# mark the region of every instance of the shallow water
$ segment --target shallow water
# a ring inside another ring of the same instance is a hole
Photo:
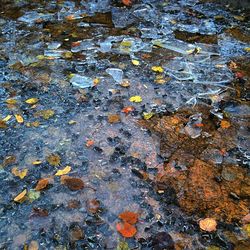
[[[249,212],[249,138],[248,131],[249,105],[249,14],[240,10],[227,9],[214,3],[201,3],[197,0],[169,1],[138,1],[129,8],[114,1],[3,1],[0,23],[1,30],[0,43],[0,140],[1,144],[0,157],[1,186],[0,209],[0,249],[39,249],[69,249],[118,249],[119,242],[127,241],[129,249],[173,249],[171,241],[158,243],[161,239],[157,232],[166,232],[172,237],[176,249],[247,249],[249,237],[248,222],[241,221]],[[125,240],[116,230],[119,214],[127,209],[139,214],[136,236]],[[72,166],[68,176],[81,178],[85,184],[85,189],[72,191],[54,174],[67,166]],[[215,218],[218,224],[215,232],[207,232],[199,229],[199,220],[206,217]],[[39,179],[50,177],[50,183],[45,189],[35,192],[36,198],[30,199]],[[91,200],[97,200],[101,203],[98,211],[90,210],[88,205]],[[22,179],[12,172],[16,166],[19,170],[29,170]],[[59,163],[54,166],[47,158],[52,154],[59,155]],[[25,189],[28,193],[21,201],[15,202],[14,198]],[[213,194],[207,198],[203,194],[207,190]],[[223,190],[217,192],[211,186]],[[220,203],[219,194],[224,197]],[[30,98],[38,98],[28,103]]]

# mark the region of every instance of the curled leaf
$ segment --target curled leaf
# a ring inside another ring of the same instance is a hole
[[[64,169],[60,170],[57,171],[55,175],[58,176],[64,175],[69,173],[71,171],[71,167],[70,166],[66,166]]]
[[[12,174],[20,178],[21,179],[22,179],[27,175],[28,171],[28,169],[18,170],[17,166],[16,168],[15,166],[14,169],[13,167],[11,171],[12,173]]]
[[[27,194],[27,190],[26,189],[24,190],[15,197],[14,200],[16,202],[22,203],[25,199],[25,195]]]
[[[217,223],[215,220],[216,219],[210,218],[206,218],[204,219],[199,221],[199,225],[202,230],[209,232],[216,231]]]
[[[124,211],[123,213],[119,214],[119,218],[125,222],[129,223],[130,224],[135,224],[138,220],[138,213],[136,213],[129,211]]]
[[[133,237],[137,232],[136,228],[132,225],[128,224],[130,223],[124,222],[120,222],[116,224],[116,228],[119,233],[124,237],[129,238]]]
[[[65,175],[61,177],[61,183],[67,186],[70,190],[74,191],[79,190],[84,188],[84,183],[80,178],[70,177]]]
[[[39,180],[35,188],[36,191],[39,191],[44,189],[48,186],[49,182],[49,179],[47,178],[43,178]]]

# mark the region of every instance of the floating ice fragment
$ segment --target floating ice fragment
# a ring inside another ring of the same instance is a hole
[[[106,72],[113,77],[114,81],[118,82],[116,83],[121,83],[123,78],[123,71],[121,69],[115,68],[110,68],[106,69]]]
[[[70,81],[74,87],[82,88],[86,88],[91,87],[93,86],[93,82],[92,78],[86,77],[87,76],[83,76],[76,74],[70,79]]]

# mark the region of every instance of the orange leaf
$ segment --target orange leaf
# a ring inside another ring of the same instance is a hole
[[[35,188],[36,191],[39,191],[44,189],[48,186],[49,182],[49,179],[47,178],[42,178],[44,179],[40,179],[37,184]]]
[[[84,188],[84,183],[80,178],[70,177],[65,175],[61,177],[61,183],[67,186],[70,190],[74,191],[79,190]]]
[[[204,127],[204,124],[202,123],[198,123],[194,125],[196,126],[194,127]]]
[[[128,211],[124,211],[123,213],[119,214],[119,218],[125,222],[129,223],[130,224],[135,224],[138,220],[138,213],[136,213]]]
[[[132,5],[132,1],[130,0],[122,0],[122,3],[127,6],[128,6]]]
[[[124,222],[120,222],[116,224],[116,228],[119,233],[123,236],[127,238],[133,237],[137,232],[136,228],[132,225],[128,224],[130,223]]]
[[[209,232],[216,231],[217,222],[212,218],[208,218],[204,219],[200,221],[199,220],[199,225],[202,230]]]
[[[94,140],[88,139],[90,140],[87,140],[85,145],[87,146],[85,147],[90,147],[94,145]]]
[[[221,124],[221,128],[226,129],[230,127],[231,126],[230,122],[226,121],[227,120],[222,120],[220,126]]]
[[[133,111],[134,111],[135,108],[132,106],[126,106],[128,107],[124,107],[122,110],[122,112],[127,114]]]

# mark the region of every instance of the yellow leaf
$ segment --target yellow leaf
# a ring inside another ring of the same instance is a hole
[[[96,78],[93,80],[93,84],[96,85],[100,83],[100,78]]]
[[[247,47],[243,49],[247,52],[250,52],[250,47]]]
[[[186,51],[187,54],[197,54],[201,52],[201,48],[197,47],[193,49],[191,49]]]
[[[160,66],[152,66],[152,69],[151,67],[152,71],[162,73],[164,72],[164,69]]]
[[[32,104],[30,105],[35,104],[40,100],[38,98],[30,98],[25,101],[27,104]]]
[[[143,114],[143,118],[146,120],[147,120],[153,117],[154,115],[155,114],[151,112],[149,113],[144,112]]]
[[[43,162],[39,160],[35,160],[37,161],[33,161],[32,164],[35,165],[39,165]]]
[[[141,96],[134,96],[130,97],[129,101],[132,102],[138,103],[142,102],[142,100]]]
[[[14,198],[14,201],[17,202],[22,203],[25,199],[25,195],[27,194],[27,190],[26,189],[24,190]]]
[[[46,59],[45,58],[45,56],[43,55],[37,55],[36,58],[40,60]]]
[[[1,120],[5,122],[6,122],[10,120],[12,116],[13,115],[8,115],[3,119]]]
[[[132,64],[136,66],[140,65],[140,61],[134,59],[133,61],[132,59]]]
[[[54,166],[58,166],[60,163],[60,156],[59,156],[56,154],[52,154],[47,157],[47,161],[48,161],[50,165]]]
[[[75,120],[71,120],[67,123],[70,125],[76,124],[77,122]]]
[[[24,121],[23,117],[19,114],[15,114],[15,117],[18,123],[23,123]]]
[[[216,219],[210,218],[206,218],[204,219],[199,221],[199,225],[202,230],[209,232],[216,231],[217,223],[215,220]]]
[[[42,117],[42,118],[47,120],[53,116],[54,116],[54,112],[55,113],[53,110],[49,109],[47,110],[42,110],[38,111],[33,115],[36,117]]]
[[[8,104],[16,104],[17,102],[17,100],[13,99],[7,99],[6,102]]]
[[[57,171],[55,175],[58,176],[64,175],[68,174],[71,170],[71,167],[70,166],[66,166],[64,169],[60,170]]]
[[[249,238],[250,236],[250,224],[245,224],[247,225],[244,225],[243,229],[245,233],[246,233]]]
[[[20,178],[21,179],[22,179],[27,175],[28,171],[28,169],[18,170],[17,166],[16,168],[15,166],[14,169],[13,167],[11,171],[12,173],[12,174]]]

